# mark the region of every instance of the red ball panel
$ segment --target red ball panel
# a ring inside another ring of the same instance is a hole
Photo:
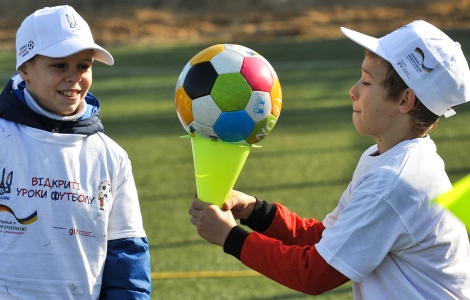
[[[273,77],[271,72],[269,68],[264,61],[256,57],[245,57],[240,72],[244,77],[247,81],[251,87],[253,91],[261,91],[270,92],[273,84]]]

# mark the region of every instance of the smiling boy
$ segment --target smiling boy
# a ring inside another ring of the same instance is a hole
[[[69,5],[39,9],[24,20],[17,32],[17,74],[9,81],[0,96],[0,168],[8,173],[7,182],[11,191],[0,198],[1,224],[16,224],[0,232],[0,299],[150,299],[151,284],[149,247],[142,221],[138,198],[130,161],[125,151],[105,134],[100,119],[100,101],[89,92],[92,82],[92,66],[95,59],[110,66],[115,62],[110,53],[94,42],[90,29],[84,19]]]
[[[320,294],[352,280],[354,299],[470,299],[470,246],[465,226],[453,215],[441,207],[430,204],[433,199],[452,188],[442,161],[429,134],[434,129],[441,114],[448,117],[454,114],[454,106],[470,101],[470,71],[460,46],[434,26],[424,21],[415,21],[379,39],[344,28],[341,29],[347,37],[366,48],[361,78],[350,90],[353,110],[353,123],[359,133],[373,137],[376,143],[362,154],[349,185],[343,193],[336,208],[321,221],[301,218],[280,204],[267,202],[234,190],[224,204],[224,210],[195,198],[190,209],[191,221],[197,228],[197,233],[210,242],[222,246],[225,252],[234,256],[247,266],[288,287],[309,294]],[[249,233],[236,223],[235,218],[254,230]]]

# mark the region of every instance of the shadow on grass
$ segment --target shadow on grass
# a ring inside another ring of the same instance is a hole
[[[279,295],[277,295],[266,297],[246,298],[243,300],[280,300],[299,299],[312,298],[313,296],[296,292],[294,293],[295,292],[291,293]],[[343,285],[323,294],[322,293],[322,297],[327,295],[332,297],[332,298],[336,296],[337,297],[347,295],[351,293],[351,286],[349,285]]]
[[[265,191],[276,191],[296,190],[306,188],[310,188],[336,186],[344,186],[345,189],[351,178],[349,177],[345,177],[343,178],[334,180],[308,181],[304,181],[300,182],[283,184],[267,185],[263,186],[259,185],[253,186],[243,186],[243,190],[255,190],[260,192]],[[170,202],[181,201],[189,201],[192,197],[194,195],[189,192],[177,192],[173,193],[155,193],[155,196],[150,200],[145,200],[151,202],[162,202],[166,201]]]

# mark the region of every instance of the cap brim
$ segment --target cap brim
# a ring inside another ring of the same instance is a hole
[[[353,41],[362,46],[373,52],[388,61],[390,61],[389,60],[385,52],[381,46],[378,39],[374,37],[369,36],[356,31],[351,30],[343,27],[341,27],[341,30],[344,35]]]
[[[94,57],[97,60],[105,64],[110,65],[114,65],[114,60],[111,54],[106,50],[92,41],[85,41],[82,39],[68,39],[58,43],[57,43],[39,51],[38,54],[50,57],[57,58],[66,57],[72,55],[81,51],[91,49],[95,50]]]

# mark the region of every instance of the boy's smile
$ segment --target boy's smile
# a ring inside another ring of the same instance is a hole
[[[73,115],[82,101],[85,97],[92,83],[92,72],[93,50],[85,50],[64,58],[54,58],[38,55],[31,60],[24,63],[19,69],[20,74],[26,84],[28,91],[39,105],[45,110],[54,114],[61,116]]]

